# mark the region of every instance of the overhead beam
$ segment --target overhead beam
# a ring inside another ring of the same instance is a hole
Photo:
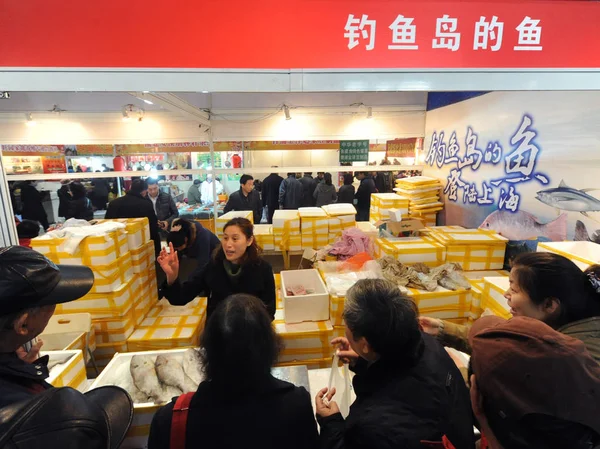
[[[138,92],[129,92],[129,94],[141,100],[147,100],[153,103],[161,106],[169,111],[195,121],[207,127],[211,127],[210,117],[208,113],[199,109],[172,93]]]

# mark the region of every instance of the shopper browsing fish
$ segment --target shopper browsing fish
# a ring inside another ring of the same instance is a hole
[[[256,296],[262,300],[272,319],[274,318],[276,301],[274,277],[271,265],[260,256],[260,251],[253,234],[253,224],[245,218],[233,218],[224,227],[221,245],[216,248],[209,262],[201,273],[194,273],[187,281],[180,283],[179,278],[179,254],[170,242],[170,253],[163,249],[157,260],[168,279],[161,285],[161,296],[165,296],[172,305],[184,305],[191,301],[197,296],[204,295],[208,296],[207,313],[208,318],[221,301],[230,295],[238,293],[246,293]]]
[[[570,260],[557,254],[541,253],[524,253],[515,258],[510,274],[510,286],[505,295],[512,315],[528,317],[542,321],[563,334],[572,336],[582,341],[594,359],[600,363],[600,265],[594,265],[583,272]],[[437,337],[444,345],[466,352],[471,352],[467,337],[470,328],[446,321],[427,317],[420,317],[420,322],[425,332]]]

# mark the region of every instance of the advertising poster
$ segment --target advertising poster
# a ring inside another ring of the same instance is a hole
[[[424,175],[440,178],[444,185],[445,223],[472,228],[493,229],[509,239],[512,252],[535,250],[537,242],[571,240],[600,242],[600,161],[598,157],[600,146],[600,92],[494,92],[427,112],[426,136],[419,162],[425,165]]]

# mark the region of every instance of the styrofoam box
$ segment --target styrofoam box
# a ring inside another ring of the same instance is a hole
[[[329,319],[329,294],[327,288],[317,270],[313,269],[305,270],[281,271],[281,281],[286,323],[297,323],[307,321],[323,321]],[[294,286],[300,285],[307,289],[313,289],[316,293],[300,296],[287,296],[286,286]]]
[[[350,215],[356,215],[356,211],[355,207],[351,204],[347,203],[340,203],[338,204],[333,204],[322,206],[322,208],[329,216]]]
[[[225,224],[229,221],[234,218],[245,218],[249,220],[249,221],[253,223],[253,211],[231,211],[217,218],[216,229],[216,234],[222,234]]]
[[[377,238],[379,234],[379,230],[371,223],[367,221],[363,222],[356,222],[354,226],[366,234],[370,237],[375,238]]]
[[[278,244],[277,238],[281,239],[281,236],[286,229],[286,221],[287,223],[287,228],[289,231],[290,235],[300,235],[300,218],[297,210],[275,210],[273,217],[273,233],[276,239],[275,243],[276,247]]]
[[[92,384],[90,390],[103,386],[110,385],[128,385],[133,383],[129,368],[132,357],[136,355],[146,355],[157,356],[161,354],[167,354],[171,356],[182,356],[186,349],[176,349],[172,350],[168,350],[122,353],[117,353],[108,364],[98,377]],[[134,414],[132,424],[121,446],[122,449],[133,449],[146,448],[149,434],[149,429],[154,415],[163,404],[145,403],[134,403]]]
[[[262,249],[267,251],[271,251],[275,250],[273,231],[272,225],[264,224],[258,224],[254,226],[254,235],[257,243]]]
[[[87,388],[87,381],[84,358],[81,350],[68,350],[64,351],[41,351],[40,356],[48,355],[50,362],[58,358],[62,359],[66,358],[65,362],[52,368],[46,381],[50,384],[56,387],[63,387],[67,386],[79,390],[77,391],[85,392]]]
[[[484,287],[480,305],[482,310],[488,309],[496,315],[507,319],[511,318],[510,308],[504,295],[510,284],[508,277],[484,277]]]
[[[593,242],[579,241],[575,242],[549,242],[539,243],[537,249],[538,252],[548,252],[561,255],[573,261],[580,269],[585,270],[592,265],[600,263],[600,245]]]
[[[48,334],[42,334],[38,336],[43,342],[43,349],[47,351],[57,351],[68,350],[68,348],[74,346],[83,337],[85,342],[86,333],[82,332],[74,331],[76,332],[71,332]]]

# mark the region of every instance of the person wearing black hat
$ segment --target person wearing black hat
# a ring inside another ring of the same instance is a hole
[[[20,401],[0,409],[0,448],[21,449],[52,449],[56,448],[119,449],[133,421],[133,403],[127,391],[115,386],[104,386],[83,394],[78,391],[68,387],[47,390],[40,394],[26,400]]]
[[[167,242],[173,245],[174,249],[189,259],[195,259],[197,264],[189,279],[196,278],[200,278],[214,251],[220,244],[218,237],[209,230],[205,228],[198,222],[180,218],[176,218],[172,223],[170,231],[167,238]]]
[[[94,276],[90,268],[83,266],[56,265],[39,253],[28,248],[17,246],[0,248],[0,407],[26,399],[51,387],[45,380],[49,375],[47,366],[48,356],[27,363],[34,358],[31,353],[24,361],[17,353],[22,346],[42,333],[54,312],[56,304],[73,301],[87,294],[93,286]]]
[[[160,254],[161,246],[161,242],[159,232],[158,219],[151,201],[147,200],[148,187],[148,183],[142,179],[137,179],[132,182],[131,188],[124,197],[118,198],[109,203],[105,217],[106,219],[127,218],[141,218],[145,217],[149,219],[150,237],[154,242],[156,255]]]

